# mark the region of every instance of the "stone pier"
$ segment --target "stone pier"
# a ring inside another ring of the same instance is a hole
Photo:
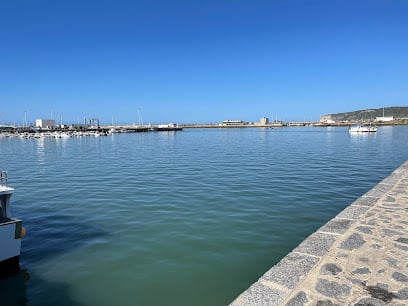
[[[408,305],[408,160],[390,175],[310,236],[231,303],[232,306],[251,305],[270,305],[299,306],[305,305],[328,306],[353,305],[359,306]]]

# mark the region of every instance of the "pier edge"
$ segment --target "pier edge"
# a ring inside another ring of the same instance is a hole
[[[388,176],[309,236],[235,299],[231,302],[230,306],[255,305],[283,305],[287,306],[310,305],[361,305],[365,303],[382,305],[391,301],[403,303],[408,301],[408,212],[408,162],[407,160]]]

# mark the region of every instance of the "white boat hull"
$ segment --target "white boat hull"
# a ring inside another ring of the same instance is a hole
[[[22,220],[14,219],[10,216],[10,198],[14,190],[14,189],[7,186],[7,175],[5,171],[1,171],[0,184],[0,276],[7,276],[20,270],[19,264],[19,260],[21,248],[21,238],[25,236],[25,231],[22,225]]]
[[[366,133],[375,132],[377,131],[377,127],[373,126],[352,126],[349,128],[349,132],[352,133]]]
[[[1,244],[0,253],[0,263],[6,260],[20,255],[21,247],[21,220],[10,220],[10,222],[0,224],[0,246]]]

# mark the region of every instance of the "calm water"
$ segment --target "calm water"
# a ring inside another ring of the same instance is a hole
[[[90,137],[62,139],[16,139],[0,138],[0,168],[9,170],[10,185],[16,189],[12,202],[13,216],[23,219],[28,234],[22,244],[21,266],[26,272],[0,282],[1,305],[15,305],[227,305],[306,237],[389,174],[408,158],[408,127],[380,127],[375,135],[349,135],[346,128],[223,129],[190,129],[174,133],[117,134],[109,137]]]

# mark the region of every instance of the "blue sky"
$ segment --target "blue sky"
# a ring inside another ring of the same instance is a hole
[[[143,123],[177,122],[182,123],[208,123],[231,119],[258,121],[261,116],[287,121],[316,120],[324,114],[390,106],[408,106],[408,1],[375,0],[267,1],[216,0],[186,1],[145,0],[137,1],[108,0],[86,1],[0,0],[0,123],[22,124],[25,116],[28,122],[34,122],[36,118],[51,118],[68,123],[82,122],[85,117],[99,118],[102,123],[138,123],[140,113]]]

